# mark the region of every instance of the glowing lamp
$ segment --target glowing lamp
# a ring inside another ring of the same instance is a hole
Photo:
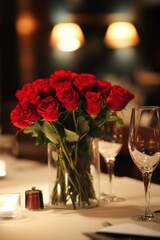
[[[123,48],[135,46],[139,43],[139,37],[137,31],[135,27],[132,23],[126,22],[113,22],[115,23],[111,23],[108,28],[105,35],[104,41],[107,46],[113,48]]]
[[[54,46],[63,51],[69,52],[74,51],[81,47],[84,43],[84,36],[82,31],[79,25],[74,23],[61,23],[57,24],[53,27],[50,38],[50,42],[51,46]]]

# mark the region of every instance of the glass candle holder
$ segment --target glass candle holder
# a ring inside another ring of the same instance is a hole
[[[0,158],[0,178],[2,178],[6,176],[6,164],[4,160]]]
[[[18,148],[19,150],[18,142],[15,136],[8,134],[0,134],[0,178],[5,178],[7,174],[8,175],[12,174],[14,167],[14,161],[15,161],[18,154]]]
[[[21,202],[21,198],[20,193],[0,193],[0,219],[12,219],[20,217]]]

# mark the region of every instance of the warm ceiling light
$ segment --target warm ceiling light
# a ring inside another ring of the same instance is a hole
[[[120,48],[131,47],[137,45],[139,42],[139,37],[135,27],[132,23],[126,22],[116,22],[111,24],[110,24],[106,32],[105,36],[104,41],[106,45],[112,48]]]
[[[81,47],[84,43],[84,36],[80,26],[74,23],[59,23],[54,26],[51,33],[50,42],[51,45],[56,47],[63,51],[69,52],[74,51]]]

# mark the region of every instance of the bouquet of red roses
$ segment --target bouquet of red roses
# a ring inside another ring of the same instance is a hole
[[[107,121],[117,121],[122,122],[122,119],[116,113],[123,110],[134,97],[132,93],[118,85],[113,85],[109,82],[104,80],[99,80],[92,74],[79,74],[71,71],[57,70],[47,78],[37,79],[30,83],[25,84],[22,88],[16,92],[16,96],[18,103],[14,109],[11,112],[10,116],[12,124],[25,132],[23,133],[31,133],[36,139],[36,144],[46,144],[50,142],[58,145],[57,150],[61,151],[61,156],[63,155],[64,160],[62,166],[64,163],[63,170],[70,172],[69,177],[72,175],[70,171],[77,168],[80,157],[76,152],[86,152],[89,139],[101,136],[101,126]],[[73,183],[73,179],[70,178],[70,183],[72,190],[72,196],[74,191],[75,196],[79,194],[80,189],[84,187],[84,183],[80,184],[80,179],[77,179],[77,183]],[[88,201],[86,193],[80,198],[83,203]],[[52,200],[56,202],[56,197],[54,196]],[[89,183],[87,186],[91,189]],[[67,194],[71,197],[69,191]],[[74,206],[74,203],[73,197],[72,202]],[[74,187],[75,184],[76,190]]]
[[[25,130],[25,132],[32,132],[34,136],[38,137],[38,142],[40,143],[48,141],[44,131],[42,131],[42,126],[44,121],[51,122],[58,122],[62,127],[72,131],[79,135],[80,131],[79,127],[81,122],[87,125],[86,133],[93,137],[98,127],[103,125],[108,120],[113,119],[113,117],[118,119],[116,112],[123,110],[134,97],[132,93],[118,85],[114,85],[112,86],[110,82],[103,80],[97,80],[93,74],[79,74],[69,71],[60,70],[54,72],[49,78],[41,79],[37,79],[30,83],[25,84],[22,89],[16,92],[16,97],[19,102],[16,107],[12,110],[10,115],[12,124],[20,128]],[[76,123],[75,125],[65,126],[66,120],[71,114],[76,116],[74,119]]]

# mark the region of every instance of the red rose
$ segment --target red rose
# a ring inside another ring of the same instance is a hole
[[[68,82],[73,82],[74,79],[76,79],[74,78],[78,76],[78,74],[70,71],[69,71],[60,70],[56,71],[52,74],[50,75],[50,79],[53,84],[54,84],[58,82],[65,82],[70,81]]]
[[[126,107],[126,106],[129,102],[130,101],[134,98],[134,95],[132,93],[118,85],[113,85],[115,86],[112,86],[110,93],[106,100],[106,103],[109,109],[114,111],[118,111],[121,110]]]
[[[77,92],[73,89],[71,83],[69,82],[63,82],[65,83],[60,83],[58,84],[57,82],[56,87],[56,91],[58,99],[60,100],[66,109],[70,111],[76,109],[78,105],[79,101],[79,96]]]
[[[26,128],[28,127],[30,123],[34,123],[38,121],[39,116],[34,106],[30,104],[23,104],[23,106],[19,104],[17,104],[17,106],[12,110],[10,115],[11,121],[13,125],[18,127],[21,128]]]
[[[54,87],[51,81],[49,80],[51,79],[46,78],[44,79],[37,79],[33,81],[32,85],[37,93],[43,98],[44,97],[46,97],[54,93],[55,91]]]
[[[110,82],[103,80],[97,80],[96,83],[97,86],[99,91],[101,92],[102,96],[107,96],[110,90],[112,85],[111,84]]]
[[[86,102],[85,104],[85,108],[88,114],[98,114],[100,112],[101,108],[101,101],[102,97],[100,92],[96,93],[97,92],[88,91],[90,92],[85,93]]]
[[[24,97],[23,96],[23,95],[20,93],[25,92],[32,88],[32,84],[30,83],[25,84],[22,88],[23,89],[18,90],[15,95],[17,96],[15,97],[19,100]]]
[[[20,128],[27,128],[29,126],[28,123],[26,123],[22,117],[22,107],[19,103],[11,112],[10,114],[10,118],[13,125]]]
[[[41,101],[41,98],[40,97],[32,86],[29,87],[25,89],[23,88],[22,90],[18,90],[16,94],[17,97],[22,105],[26,103],[29,103],[37,106]]]
[[[87,91],[92,90],[93,87],[95,86],[96,80],[95,76],[91,74],[83,74],[85,73],[81,74],[78,76],[77,77],[74,81],[74,84],[82,95]]]
[[[24,85],[23,88],[18,90],[15,95],[17,99],[21,102],[24,100],[24,93],[25,93],[31,89],[32,87],[31,83],[28,83]]]
[[[40,115],[46,120],[49,121],[53,121],[58,119],[59,114],[58,109],[59,111],[59,104],[54,97],[50,96],[46,98],[42,100],[42,101],[38,106],[37,110]]]

